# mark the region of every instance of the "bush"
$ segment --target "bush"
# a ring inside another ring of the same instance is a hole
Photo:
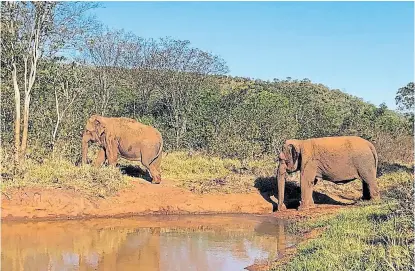
[[[379,133],[374,144],[378,154],[380,163],[385,162],[391,163],[392,162],[398,162],[408,164],[413,164],[414,160],[413,161],[414,149],[413,140],[414,140],[413,136],[407,135],[394,135],[386,133]]]

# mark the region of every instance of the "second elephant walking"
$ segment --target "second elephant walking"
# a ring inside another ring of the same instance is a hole
[[[361,179],[363,184],[363,199],[379,199],[379,192],[376,177],[378,162],[378,158],[377,153],[373,145],[368,141],[356,136],[344,136],[340,137],[332,137],[316,138],[305,140],[287,140],[282,149],[279,156],[279,165],[277,173],[278,191],[278,210],[285,210],[284,198],[285,182],[286,173],[300,171],[300,176],[301,200],[299,210],[313,207],[314,203],[312,195],[314,186],[317,181],[322,179],[337,183],[346,183],[355,179]]]

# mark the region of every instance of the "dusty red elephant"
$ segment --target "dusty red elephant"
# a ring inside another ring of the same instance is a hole
[[[332,137],[316,138],[305,140],[287,140],[283,146],[279,156],[279,165],[277,173],[278,191],[278,210],[285,210],[284,197],[285,181],[286,173],[300,171],[300,177],[301,199],[299,210],[315,207],[312,195],[314,186],[318,180],[327,180],[336,183],[345,183],[357,179],[361,179],[363,184],[363,199],[379,199],[379,192],[376,177],[378,162],[378,158],[377,153],[373,145],[368,141],[356,136],[345,136],[341,137]]]
[[[90,141],[98,143],[101,147],[94,165],[100,167],[107,159],[109,165],[115,165],[119,155],[129,160],[136,161],[140,161],[144,165],[151,175],[153,183],[161,183],[161,172],[160,167],[161,163],[163,142],[160,132],[156,129],[150,126],[145,125],[132,119],[126,118],[116,118],[104,117],[97,115],[93,115],[87,121],[82,140],[82,162],[84,165],[87,161],[88,144]]]

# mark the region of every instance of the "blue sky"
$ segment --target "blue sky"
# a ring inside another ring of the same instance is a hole
[[[394,99],[397,89],[414,80],[414,2],[409,2],[102,2],[103,7],[95,11],[97,18],[110,28],[124,29],[146,38],[156,38],[168,36],[191,41],[192,45],[219,55],[225,59],[230,69],[230,75],[258,78],[265,80],[276,78],[283,79],[289,76],[295,79],[310,78],[313,82],[322,83],[331,88],[336,88],[378,105],[384,101],[390,108],[396,108]]]

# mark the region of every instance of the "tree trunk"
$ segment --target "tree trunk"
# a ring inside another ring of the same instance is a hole
[[[187,127],[187,119],[185,115],[182,117],[181,126],[181,127],[179,131],[179,136],[180,140],[183,139],[186,133]]]
[[[14,159],[16,166],[19,162],[20,146],[20,124],[21,120],[20,113],[20,92],[17,81],[17,69],[15,63],[13,63],[12,79],[13,81],[15,96],[15,108],[16,112],[15,119],[15,138],[14,136],[15,142],[15,154]]]
[[[176,135],[175,142],[176,140],[175,145],[177,151],[179,148],[180,143],[180,139],[179,132],[180,134],[179,128],[175,128]]]
[[[180,133],[179,116],[177,110],[174,114],[174,121],[175,137],[175,145],[177,151],[179,149],[180,141]]]
[[[47,12],[48,11],[44,10],[37,22],[35,26],[36,28],[34,33],[34,37],[33,44],[31,48],[31,57],[29,77],[27,79],[27,64],[28,58],[25,58],[25,72],[24,76],[25,84],[25,95],[23,116],[24,120],[23,127],[23,132],[21,146],[21,159],[24,160],[26,155],[27,144],[28,136],[28,130],[29,112],[31,93],[36,77],[38,60],[40,55],[39,51],[39,47],[41,32],[41,24],[45,21],[45,17]]]
[[[109,98],[110,90],[109,92],[109,87],[107,83],[107,75],[106,71],[104,71],[101,77],[102,94],[101,111],[101,116],[105,116],[106,111]]]
[[[54,148],[56,140],[58,128],[60,124],[60,120],[61,121],[59,117],[58,117],[56,121],[54,130],[52,136],[52,150],[56,149]]]
[[[52,148],[54,151],[55,140],[56,142],[56,137],[57,133],[61,118],[60,119],[59,103],[56,88],[54,88],[55,100],[56,111],[57,117],[54,130],[52,134]]]
[[[23,116],[23,132],[21,146],[21,159],[24,160],[25,158],[27,146],[28,134],[28,128],[29,114],[30,98],[30,94],[26,94],[25,96]]]
[[[88,146],[88,142],[89,142],[91,138],[85,131],[82,138],[82,163],[83,165],[87,164],[87,158]]]

